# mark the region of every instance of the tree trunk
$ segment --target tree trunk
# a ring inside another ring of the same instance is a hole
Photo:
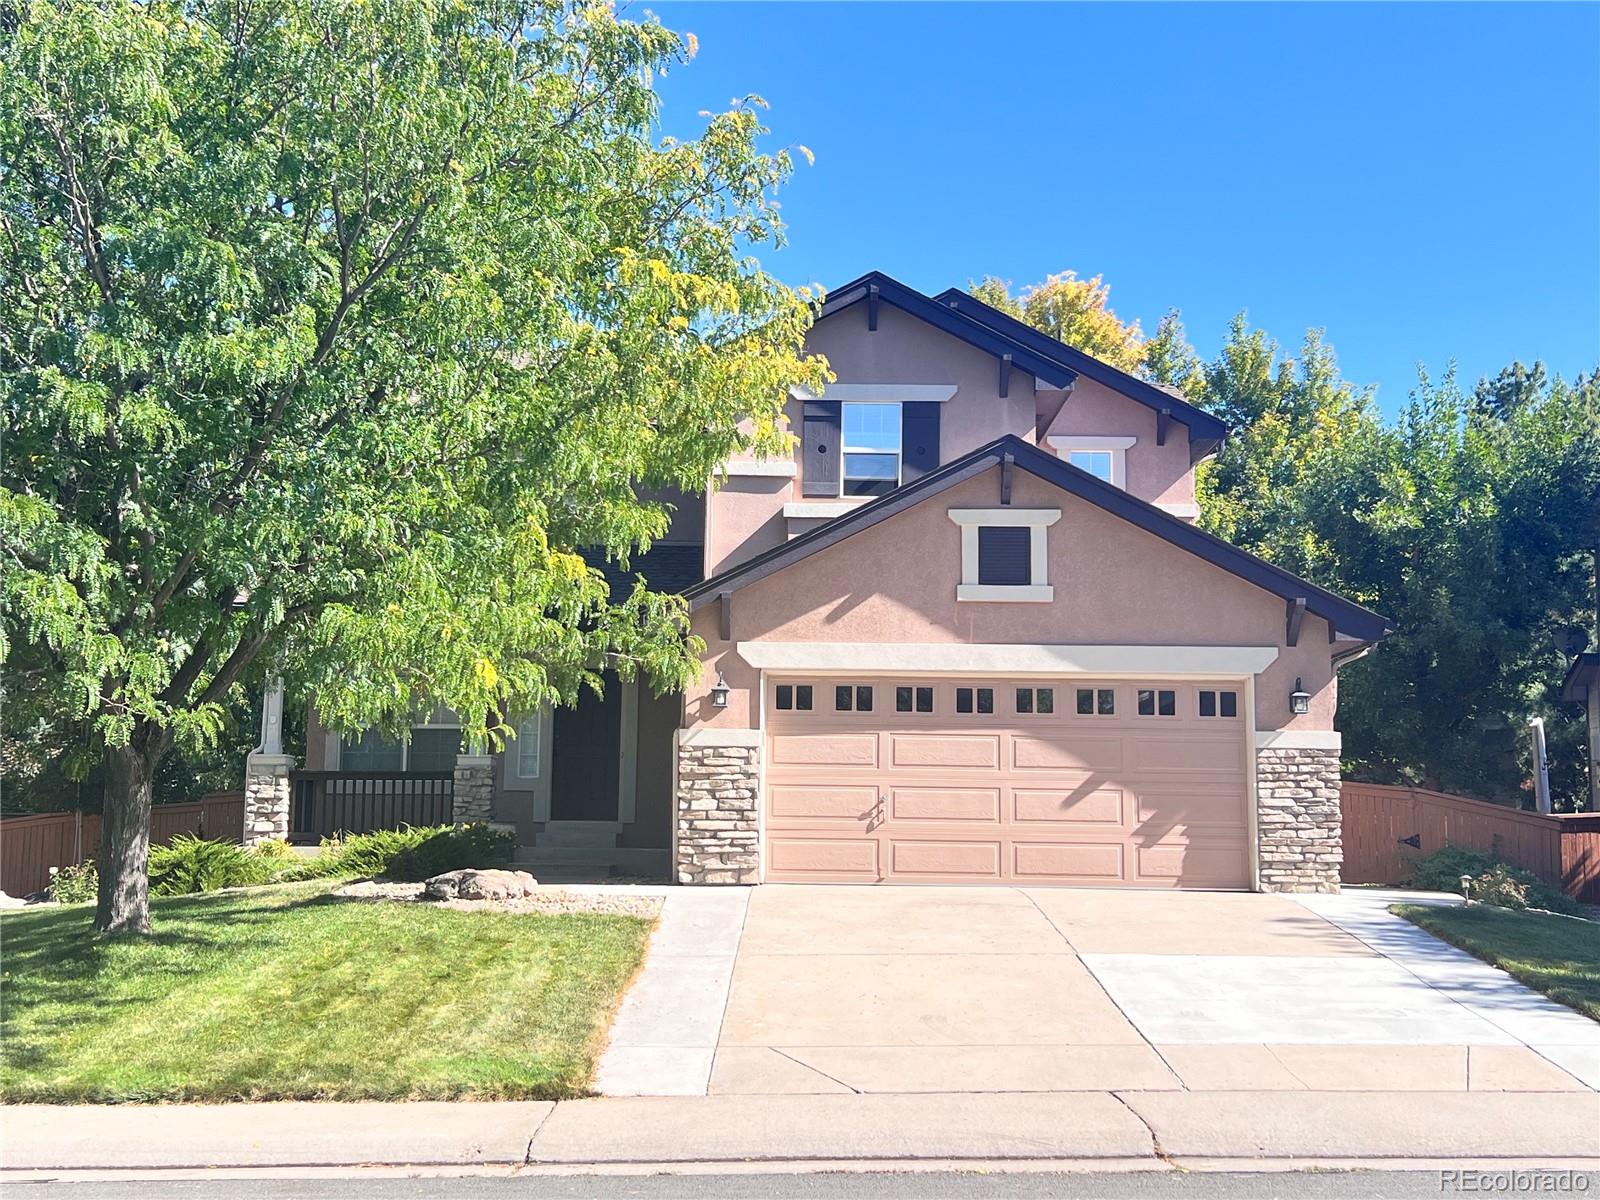
[[[161,754],[142,748],[143,739],[136,738],[126,745],[107,749],[105,792],[98,871],[96,926],[102,934],[150,933],[147,872],[153,778]]]

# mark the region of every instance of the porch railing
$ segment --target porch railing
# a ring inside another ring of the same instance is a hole
[[[292,773],[291,840],[310,842],[339,833],[365,833],[407,825],[426,826],[450,823],[453,810],[453,772],[371,772],[301,771]]]

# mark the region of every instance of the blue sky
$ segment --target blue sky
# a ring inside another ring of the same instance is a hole
[[[1209,356],[1236,310],[1292,347],[1310,326],[1325,327],[1348,379],[1378,385],[1380,404],[1391,414],[1413,384],[1419,359],[1436,375],[1452,357],[1468,382],[1520,357],[1570,376],[1600,364],[1600,5],[711,3],[670,0],[645,6],[671,28],[698,35],[699,57],[660,82],[667,132],[693,133],[699,112],[755,92],[771,103],[772,145],[803,143],[817,154],[781,197],[791,245],[763,261],[786,282],[833,285],[876,267],[928,292],[991,273],[1023,285],[1068,268],[1109,281],[1114,310],[1151,330],[1167,307],[1180,307],[1194,345]]]

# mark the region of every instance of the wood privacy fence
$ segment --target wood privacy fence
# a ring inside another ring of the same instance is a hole
[[[1342,877],[1346,883],[1398,884],[1409,878],[1411,861],[1447,845],[1486,852],[1526,869],[1575,898],[1600,904],[1600,813],[1542,815],[1425,789],[1346,782],[1341,787],[1344,858]]]
[[[11,896],[25,896],[48,885],[51,867],[73,866],[98,856],[102,820],[98,814],[63,812],[0,818],[0,890]],[[200,802],[152,807],[151,844],[164,844],[185,833],[209,839],[242,842],[244,801],[242,792],[209,793]]]

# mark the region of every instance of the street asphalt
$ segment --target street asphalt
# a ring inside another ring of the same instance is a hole
[[[1194,1173],[1177,1171],[1046,1173],[931,1172],[612,1176],[519,1176],[448,1178],[233,1178],[217,1180],[11,1183],[5,1188],[9,1200],[390,1200],[577,1200],[835,1200],[1026,1200],[1030,1198],[1101,1198],[1108,1200],[1313,1200],[1543,1194],[1541,1172],[1523,1169],[1524,1179],[1449,1179],[1440,1171],[1314,1171],[1287,1173]],[[1552,1172],[1549,1193],[1600,1196],[1600,1173]]]

